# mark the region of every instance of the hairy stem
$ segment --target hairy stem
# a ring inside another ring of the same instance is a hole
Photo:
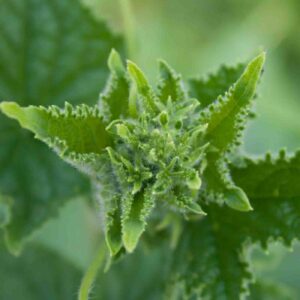
[[[92,284],[93,284],[96,278],[97,274],[99,270],[102,266],[104,262],[106,254],[106,246],[107,245],[103,244],[98,251],[98,252],[96,256],[88,268],[88,269],[82,280],[80,287],[79,292],[78,300],[88,300],[88,298],[92,288]]]

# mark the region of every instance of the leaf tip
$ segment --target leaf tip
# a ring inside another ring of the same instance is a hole
[[[169,76],[172,72],[171,68],[168,64],[167,62],[162,59],[159,59],[158,62],[158,66],[160,74],[165,78],[169,77]]]
[[[125,72],[125,70],[120,54],[113,48],[110,53],[109,55],[108,62],[108,66],[111,72],[115,72],[120,76],[124,74]]]
[[[121,240],[119,240],[115,239],[107,234],[106,233],[105,240],[106,244],[109,251],[110,257],[113,257],[117,255],[122,247],[122,243]]]
[[[266,51],[262,51],[259,55],[254,58],[254,62],[255,60],[259,65],[263,66],[265,62],[266,58]]]
[[[132,253],[135,249],[138,243],[139,239],[142,234],[144,230],[144,226],[143,226],[142,222],[131,222],[129,221],[125,223],[123,234],[123,243],[125,248],[127,252]]]
[[[253,209],[251,205],[247,196],[243,190],[237,187],[231,187],[224,193],[225,199],[225,203],[230,207],[236,210],[245,212],[249,211],[253,211]]]
[[[266,53],[267,52],[263,51],[258,55],[251,61],[250,62],[247,69],[252,70],[252,69],[256,69],[258,74],[260,74],[262,70],[265,63],[266,57]]]
[[[196,214],[205,216],[208,214],[204,211],[203,211],[200,205],[194,202],[192,204],[191,202],[188,206],[187,204],[187,208],[190,209],[188,210]]]
[[[127,69],[129,74],[131,78],[135,83],[137,87],[139,90],[148,89],[149,87],[148,81],[147,80],[145,76],[139,67],[133,62],[129,60],[127,60]]]
[[[1,102],[0,105],[0,110],[7,116],[11,118],[16,118],[20,111],[20,107],[17,103],[13,102]]]

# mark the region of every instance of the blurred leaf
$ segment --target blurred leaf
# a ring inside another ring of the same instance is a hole
[[[251,296],[248,297],[249,300],[262,300],[260,299],[269,300],[295,300],[297,299],[296,295],[293,290],[277,282],[268,281],[260,280],[251,286]]]
[[[279,242],[274,242],[268,246],[268,250],[266,251],[262,249],[259,247],[254,247],[254,248],[251,254],[252,265],[254,272],[257,276],[264,276],[261,274],[264,274],[268,272],[273,272],[278,268],[285,257],[290,251]]]
[[[66,99],[75,103],[83,102],[88,103],[96,103],[99,91],[102,87],[107,76],[106,59],[111,48],[122,48],[122,42],[119,37],[114,36],[102,22],[94,20],[87,10],[83,8],[77,0],[1,0],[0,5],[0,100],[14,100],[21,104],[62,104]],[[1,193],[12,198],[14,202],[12,207],[11,220],[5,230],[7,244],[12,252],[19,252],[23,243],[39,226],[56,213],[59,206],[74,195],[88,190],[88,182],[45,150],[45,146],[33,140],[27,132],[18,130],[16,124],[0,116],[1,141],[0,154],[0,189]]]
[[[17,258],[8,253],[2,243],[0,246],[0,262],[1,266],[0,279],[0,299],[23,300],[75,300],[81,278],[81,272],[63,259],[55,254],[41,247],[35,246],[28,250],[24,251],[21,256]]]
[[[134,300],[138,300],[142,299],[147,300],[152,300],[163,299],[162,294],[164,286],[164,276],[166,273],[167,262],[165,253],[159,248],[155,249],[151,249],[151,251],[142,251],[146,249],[139,247],[134,253],[117,263],[113,264],[108,272],[106,273],[99,274],[98,280],[95,283],[95,288],[92,294],[99,295],[99,299],[119,300],[119,299]],[[132,283],[133,281],[135,286],[134,288],[128,288]]]
[[[103,239],[102,231],[99,225],[98,215],[95,212],[95,206],[90,203],[83,198],[76,198],[68,202],[60,209],[59,216],[56,218],[51,219],[39,230],[34,239],[34,241],[54,251],[63,257],[67,257],[69,261],[79,269],[85,271],[90,262],[90,261],[99,245],[99,241]]]

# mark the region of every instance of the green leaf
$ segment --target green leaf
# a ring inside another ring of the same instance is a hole
[[[101,153],[105,147],[109,145],[110,141],[100,114],[98,107],[89,107],[83,104],[74,107],[70,104],[66,102],[64,109],[54,106],[48,108],[31,106],[24,108],[13,102],[2,102],[0,105],[0,110],[9,117],[17,120],[23,128],[27,129],[34,133],[36,138],[45,142],[62,156],[69,156],[73,153],[78,154]]]
[[[123,117],[127,117],[129,112],[128,106],[129,98],[129,80],[126,71],[119,54],[114,50],[112,50],[109,57],[108,61],[108,65],[110,70],[110,77],[106,85],[104,92],[100,96],[99,103],[100,107],[103,112],[104,117],[107,122]]]
[[[114,256],[118,254],[121,249],[123,245],[122,240],[122,230],[121,217],[120,198],[119,200],[117,196],[115,207],[107,212],[105,218],[106,216],[106,229],[105,233],[106,243],[109,249],[111,257],[112,256]]]
[[[173,259],[173,264],[170,273],[171,280],[168,287],[166,293],[170,299],[191,299],[202,296],[205,299],[213,300],[226,299],[240,299],[240,295],[244,289],[242,287],[245,280],[250,278],[246,262],[240,256],[238,252],[240,250],[238,240],[233,233],[229,230],[234,228],[229,228],[227,223],[217,219],[225,216],[227,221],[226,212],[226,208],[222,208],[219,212],[223,212],[223,216],[214,214],[215,206],[201,222],[191,222],[187,223],[183,230],[182,235],[178,243],[178,247],[172,255]]]
[[[141,235],[144,231],[146,226],[146,219],[149,215],[154,205],[154,199],[151,195],[151,192],[147,191],[139,191],[131,200],[130,207],[128,201],[125,205],[125,210],[122,217],[122,221],[123,241],[125,248],[128,252],[132,252],[136,247],[138,242]]]
[[[205,108],[217,100],[220,95],[224,95],[226,91],[228,91],[239,78],[242,74],[245,68],[245,64],[239,64],[235,67],[231,67],[223,66],[214,74],[210,74],[206,79],[198,78],[193,78],[188,81],[189,85],[189,95],[199,100],[202,108]]]
[[[231,165],[232,178],[248,195],[255,211],[244,214],[228,208],[212,204],[205,208],[207,215],[199,221],[186,223],[184,227],[182,236],[178,243],[178,247],[173,255],[174,259],[172,272],[173,276],[173,284],[169,286],[170,291],[175,289],[179,290],[179,295],[200,295],[209,299],[241,299],[242,295],[248,292],[247,286],[252,279],[252,275],[249,269],[249,252],[251,245],[258,244],[265,249],[271,241],[276,240],[280,241],[290,248],[293,240],[300,238],[300,189],[299,185],[300,175],[300,152],[296,153],[293,157],[286,158],[283,151],[278,158],[273,159],[268,155],[266,159],[253,161],[249,159],[242,161],[236,166]]]
[[[163,287],[162,285],[165,273],[166,261],[166,256],[164,252],[159,249],[152,249],[146,253],[146,258],[145,253],[141,247],[138,247],[133,253],[117,263],[112,265],[107,273],[100,273],[98,279],[95,283],[91,298],[102,299],[117,300],[121,299],[132,300],[141,300],[139,299],[152,300],[163,299],[162,295]],[[132,282],[136,283],[134,288],[127,288],[132,285]]]
[[[256,87],[260,77],[265,59],[265,53],[262,53],[250,62],[241,76],[234,85],[230,88],[225,96],[219,98],[217,103],[212,103],[207,109],[207,113],[203,115],[204,123],[208,123],[207,134],[207,138],[214,147],[221,153],[228,151],[234,142],[236,142],[239,135],[246,120],[247,110],[255,93]],[[242,116],[244,120],[240,120]]]
[[[225,191],[224,196],[227,205],[232,208],[241,211],[246,211],[253,210],[253,209],[250,204],[247,196],[243,190],[237,187],[231,187],[233,188],[229,188]]]
[[[103,23],[95,20],[85,8],[76,0],[38,0],[34,1],[22,0],[1,0],[0,5],[0,101],[16,101],[21,105],[38,104],[53,104],[62,105],[67,99],[74,104],[84,102],[88,104],[96,103],[100,89],[105,83],[108,72],[106,65],[106,58],[112,47],[122,50],[122,42],[120,38],[113,35]],[[27,133],[19,130],[15,123],[0,115],[0,127],[1,131],[0,142],[0,192],[12,198],[11,217],[10,223],[6,227],[6,240],[11,251],[18,252],[26,239],[49,218],[56,215],[59,207],[68,199],[89,189],[88,182],[68,166],[59,160],[42,145],[36,141]]]
[[[251,288],[251,295],[248,300],[262,300],[260,299],[269,300],[296,300],[297,298],[296,293],[294,293],[293,289],[290,288],[284,285],[277,282],[275,282],[264,280],[259,280],[259,281],[252,285]]]
[[[256,87],[260,78],[265,59],[265,53],[262,53],[250,62],[241,76],[233,86],[229,88],[225,96],[220,96],[217,101],[209,105],[202,113],[202,122],[207,123],[206,139],[210,146],[210,153],[207,154],[207,167],[204,173],[204,178],[207,188],[207,195],[211,194],[218,195],[231,207],[242,211],[251,210],[251,206],[244,192],[234,185],[230,177],[226,161],[226,157],[227,153],[233,150],[238,144],[248,116],[250,105],[255,94]]]
[[[159,111],[157,106],[155,94],[150,86],[146,77],[140,68],[134,63],[130,61],[127,62],[127,67],[128,73],[137,91],[140,95],[143,100],[143,103],[145,107],[145,111],[152,114],[153,115],[157,114]]]
[[[181,76],[174,71],[165,61],[161,60],[160,62],[159,60],[159,73],[160,75],[158,87],[158,98],[159,98],[161,102],[166,104],[169,97],[174,101],[182,101],[187,98],[186,92],[184,89],[183,83],[181,79]]]
[[[49,300],[75,300],[82,275],[80,271],[71,264],[50,251],[38,246],[31,247],[30,251],[26,250],[20,257],[16,258],[10,255],[2,245],[0,247],[0,262],[1,266],[0,279],[0,299],[27,300],[38,300],[42,299]]]

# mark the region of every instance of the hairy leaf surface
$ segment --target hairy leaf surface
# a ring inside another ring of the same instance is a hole
[[[209,141],[211,150],[207,157],[207,162],[208,166],[204,173],[204,177],[206,184],[207,194],[213,193],[215,197],[219,195],[231,207],[243,211],[251,210],[251,206],[245,193],[233,183],[230,177],[229,170],[226,164],[226,156],[228,152],[232,152],[234,148],[238,145],[248,117],[250,105],[255,94],[256,88],[261,74],[265,59],[265,54],[262,53],[250,62],[243,73],[235,83],[228,90],[225,94],[218,97],[218,101],[211,103],[202,114],[202,121],[208,124],[206,140]]]
[[[119,54],[114,50],[112,50],[109,57],[108,61],[108,65],[111,73],[103,93],[100,94],[99,105],[104,117],[107,122],[124,117],[127,117],[129,113],[129,100],[130,92],[128,75],[127,75],[125,67],[123,64]]]
[[[252,245],[256,243],[265,248],[271,240],[281,240],[286,246],[290,247],[293,240],[300,238],[300,191],[298,183],[300,179],[300,153],[286,159],[283,153],[278,158],[273,159],[269,156],[265,159],[254,161],[247,159],[236,166],[231,166],[233,178],[249,196],[254,208],[254,212],[244,213],[216,205],[210,205],[206,209],[208,215],[198,222],[186,223],[182,237],[174,254],[173,272],[175,285],[171,285],[170,291],[177,291],[179,300],[181,296],[201,295],[209,299],[240,299],[242,294],[247,292],[247,285],[252,277],[249,267],[249,259],[248,255]]]
[[[210,74],[207,78],[193,78],[189,80],[189,92],[191,96],[197,98],[201,104],[201,107],[204,108],[208,106],[217,100],[220,95],[224,95],[226,91],[228,91],[231,86],[237,81],[243,72],[245,68],[245,64],[240,64],[235,67],[231,67],[223,66],[214,74]]]

